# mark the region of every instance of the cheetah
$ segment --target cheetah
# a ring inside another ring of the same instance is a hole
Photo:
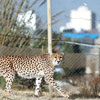
[[[45,81],[50,85],[56,89],[61,95],[61,96],[68,97],[70,96],[63,90],[58,86],[57,85],[53,78],[54,70],[54,66],[59,65],[61,63],[63,56],[63,54],[61,53],[52,53],[54,54],[49,55],[51,54],[45,54],[38,56],[0,56],[0,75],[2,75],[5,79],[6,83],[5,90],[8,94],[12,95],[13,94],[11,89],[12,83],[15,77],[16,73],[20,76],[20,77],[29,79],[36,78],[36,84],[35,91],[34,95],[38,97],[39,97],[40,86],[42,78],[44,77]]]

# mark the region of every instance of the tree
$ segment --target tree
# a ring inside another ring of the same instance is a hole
[[[17,24],[18,15],[24,13],[22,14],[26,14],[38,1],[39,0],[33,0],[33,2],[31,1],[32,3],[31,4],[27,3],[31,0],[19,0],[21,1],[17,0],[0,0],[0,41],[1,45],[5,45],[7,46],[9,45],[13,47],[14,45],[15,47],[18,46],[16,47],[30,46],[29,44],[31,43],[24,43],[26,42],[30,42],[30,37],[29,39],[30,35],[29,37],[30,32],[28,28],[26,27],[25,26],[26,23],[25,23],[22,25],[21,26]],[[39,17],[38,21],[40,19]],[[13,36],[13,37],[11,36],[12,34]],[[28,34],[27,36],[25,35]],[[24,38],[21,37],[26,37]],[[30,19],[29,20],[30,22]],[[38,25],[38,22],[37,23]]]
[[[65,52],[74,53],[80,53],[81,51],[81,49],[79,45],[73,44],[63,42],[65,43],[61,45],[63,48],[64,53]],[[71,33],[75,30],[71,29],[67,29],[69,30],[63,30],[65,31],[61,34],[64,35],[62,34],[66,32],[67,35],[67,32],[71,32]],[[65,38],[65,41],[67,42],[68,41],[72,41],[71,38]],[[62,35],[62,37],[63,37],[63,36]]]

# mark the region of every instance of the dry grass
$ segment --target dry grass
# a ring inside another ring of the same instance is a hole
[[[47,92],[43,92],[41,97],[35,97],[34,95],[34,91],[32,90],[27,90],[29,89],[25,90],[15,90],[17,89],[13,90],[13,91],[15,95],[16,96],[7,96],[3,90],[1,88],[0,91],[0,100],[100,100],[100,96],[95,96],[97,97],[92,96],[94,97],[90,96],[91,97],[85,96],[83,95],[79,93],[80,94],[76,94],[75,92],[71,95],[69,99],[62,97],[59,96],[55,90],[54,94],[53,92],[54,96],[50,97],[50,94]]]
[[[55,95],[51,97],[50,96],[48,92],[43,92],[41,97],[35,97],[34,95],[34,91],[30,90],[24,90],[26,91],[20,90],[22,91],[16,90],[13,91],[15,95],[16,96],[7,96],[3,90],[1,88],[0,90],[0,100],[67,100],[67,98],[61,97],[59,97],[57,93],[53,94]]]
[[[34,94],[34,89],[28,89],[18,88],[18,87],[17,85],[13,85],[13,91],[16,96],[12,96],[11,98],[11,96],[7,96],[3,90],[1,88],[0,91],[0,100],[100,100],[100,92],[98,91],[96,92],[96,90],[98,89],[98,85],[100,81],[99,78],[100,77],[95,77],[90,81],[88,86],[86,84],[79,86],[81,87],[77,86],[73,86],[69,84],[65,83],[67,84],[63,86],[60,86],[61,87],[65,90],[66,90],[67,94],[69,92],[71,92],[70,98],[69,99],[62,97],[60,97],[60,94],[56,91],[55,90],[52,97],[51,97],[48,91],[43,90],[42,93],[43,94],[39,97],[35,97]],[[94,86],[97,86],[95,89]],[[90,84],[91,82],[92,84],[91,86]],[[57,84],[59,85],[58,82]],[[97,93],[98,94],[94,94],[96,93]],[[59,84],[61,85],[61,83]]]

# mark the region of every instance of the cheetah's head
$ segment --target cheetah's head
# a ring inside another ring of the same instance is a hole
[[[51,59],[54,66],[59,65],[61,62],[63,58],[64,54],[62,53],[54,53],[51,55]]]

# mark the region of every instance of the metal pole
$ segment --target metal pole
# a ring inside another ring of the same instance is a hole
[[[47,0],[47,9],[48,21],[48,53],[51,54],[52,54],[52,37],[51,24],[51,0]]]
[[[52,52],[52,37],[51,24],[51,0],[47,0],[47,9],[48,23],[48,52],[51,56]],[[49,83],[49,92],[52,97],[53,88]]]

